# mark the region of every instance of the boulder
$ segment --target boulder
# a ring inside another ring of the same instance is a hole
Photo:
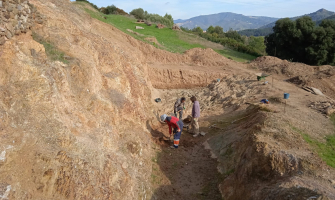
[[[161,24],[157,24],[156,27],[159,29],[163,29],[165,26]]]
[[[174,24],[172,28],[174,30],[181,30],[181,28],[176,24]]]
[[[152,23],[148,21],[145,21],[145,24],[149,26],[152,26]]]
[[[329,116],[335,113],[335,109],[332,108],[332,106],[329,106],[329,107],[325,109],[325,114],[327,114]]]

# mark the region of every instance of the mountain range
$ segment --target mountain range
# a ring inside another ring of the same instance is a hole
[[[317,11],[312,13],[300,16],[290,18],[291,20],[295,20],[303,16],[307,16],[311,17],[313,21],[315,21],[318,26],[324,19],[326,19],[335,20],[335,13],[331,11],[329,11],[325,9],[321,9]],[[248,29],[240,31],[238,32],[242,35],[251,36],[265,36],[270,34],[274,31],[271,29],[275,26],[275,22],[273,22],[257,29]]]
[[[248,32],[249,34],[253,32],[258,32],[259,35],[265,35],[272,31],[272,29],[275,25],[275,23],[279,18],[266,17],[262,16],[245,16],[245,15],[228,12],[223,12],[223,13],[208,15],[204,15],[195,17],[185,20],[175,20],[175,23],[182,27],[192,29],[198,26],[205,30],[210,26],[219,26],[223,27],[224,31],[228,31],[230,29],[236,30],[243,34],[244,32]],[[305,16],[310,16],[315,22],[320,23],[324,19],[328,18],[331,19],[335,19],[335,13],[331,11],[325,9],[321,9],[310,14],[302,15]],[[289,19],[295,20],[302,16],[296,16]]]
[[[219,26],[223,27],[224,31],[228,31],[231,27],[234,30],[255,29],[268,24],[274,22],[278,20],[278,18],[267,17],[257,16],[246,16],[241,14],[237,14],[229,12],[224,12],[222,13],[209,15],[205,15],[194,17],[190,19],[184,20],[175,20],[175,23],[182,27],[192,29],[195,27],[200,27],[205,30],[210,26]]]
[[[322,22],[322,20],[331,16],[335,14],[334,12],[326,10],[327,9],[321,9],[317,11],[309,14],[307,14],[300,16],[290,18],[291,20],[295,20],[303,16],[309,16],[313,19],[312,20],[316,22],[321,20]],[[268,24],[262,27],[259,28],[273,28],[275,26],[275,22]]]

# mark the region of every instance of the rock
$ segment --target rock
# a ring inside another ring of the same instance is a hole
[[[41,24],[43,24],[43,20],[42,19],[38,19],[37,18],[36,23]]]
[[[8,31],[7,30],[5,35],[7,39],[11,39],[12,38],[12,34]]]
[[[128,167],[127,161],[126,163],[125,161],[122,165],[123,170],[124,169],[127,169]]]
[[[205,136],[207,134],[205,132],[201,132],[200,135]]]
[[[319,89],[311,87],[311,88],[316,95],[319,95],[324,96],[324,95]]]
[[[2,8],[2,0],[0,0],[0,8]]]
[[[335,185],[335,180],[329,180],[329,182],[333,185]]]
[[[159,29],[163,29],[165,26],[161,24],[157,24],[156,27]]]
[[[143,27],[137,26],[136,25],[136,29],[145,29]]]
[[[325,114],[327,114],[329,116],[335,113],[335,109],[332,108],[332,106],[330,106],[325,109]]]
[[[174,24],[172,28],[174,30],[181,30],[181,28],[176,24]]]
[[[15,31],[15,35],[18,35],[22,32],[18,29],[16,30]]]
[[[0,28],[0,32],[5,32],[7,30],[5,28],[1,27]]]
[[[2,36],[1,38],[0,36],[0,45],[4,45],[6,41],[5,39],[6,38]]]

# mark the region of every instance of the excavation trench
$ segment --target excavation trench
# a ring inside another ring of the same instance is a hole
[[[161,97],[162,102],[156,103],[157,109],[155,113],[156,118],[151,121],[147,121],[147,129],[151,132],[153,140],[156,144],[154,150],[156,156],[152,158],[152,172],[151,179],[153,187],[153,194],[152,199],[191,199],[222,199],[222,195],[220,191],[220,184],[231,174],[233,169],[220,169],[218,160],[211,148],[211,138],[225,135],[225,131],[237,126],[247,118],[249,111],[245,111],[246,106],[239,107],[234,103],[229,103],[229,98],[226,104],[214,103],[210,92],[217,83],[213,83],[208,86],[203,88],[158,90],[154,92]],[[198,97],[201,105],[202,115],[200,122],[200,131],[207,135],[194,138],[185,128],[182,133],[179,149],[171,149],[170,147],[174,143],[169,138],[168,128],[167,124],[158,122],[161,114],[165,113],[172,114],[173,104],[177,97],[185,96],[187,98],[186,109],[184,116],[185,119],[191,112],[192,105],[189,100],[189,97],[194,95]],[[238,140],[237,136],[231,139]],[[220,145],[224,145],[224,141]]]

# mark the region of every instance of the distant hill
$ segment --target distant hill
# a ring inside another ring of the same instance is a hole
[[[290,18],[291,20],[295,20],[303,16],[309,16],[313,19],[312,20],[316,22],[316,24],[320,24],[324,19],[334,19],[335,21],[335,13],[331,11],[329,11],[325,9],[321,9],[317,11],[316,12],[300,16]],[[275,25],[276,21],[256,29],[249,29],[240,31],[238,32],[242,35],[251,36],[265,36],[270,34],[274,31],[272,29]]]
[[[265,17],[259,16],[245,16],[241,14],[237,14],[229,12],[225,12],[223,13],[208,15],[206,15],[194,17],[190,19],[184,20],[180,20],[182,19],[175,20],[175,23],[185,28],[193,29],[194,28],[199,26],[200,27],[205,30],[210,26],[219,26],[223,27],[224,31],[228,31],[231,27],[234,30],[236,30],[253,29],[261,27],[272,22],[274,22],[278,20],[278,18]]]
[[[321,9],[317,11],[316,12],[304,15],[291,18],[289,19],[295,20],[303,16],[309,16],[313,19],[312,20],[316,22],[322,20],[335,14],[334,12],[326,10],[327,9]],[[275,26],[275,22],[273,22],[269,24],[262,27],[260,28],[271,28]]]
[[[324,19],[320,20],[316,22],[317,25],[322,24],[320,23],[324,20],[335,20],[335,14],[331,16]]]

